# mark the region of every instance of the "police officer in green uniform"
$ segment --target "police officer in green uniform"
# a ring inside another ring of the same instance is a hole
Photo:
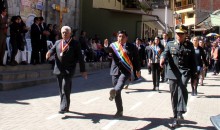
[[[174,119],[171,127],[176,128],[179,124],[179,120],[183,119],[182,113],[183,114],[187,111],[186,109],[188,97],[187,84],[191,76],[196,75],[196,65],[195,60],[193,60],[195,56],[195,52],[193,46],[193,45],[190,41],[186,41],[185,39],[187,31],[187,27],[183,25],[179,25],[175,27],[176,37],[175,41],[170,41],[166,47],[161,57],[160,64],[161,67],[165,66],[164,65],[165,60],[169,61],[168,62],[167,71],[167,78],[169,79],[169,83],[171,95],[172,109],[173,109]]]

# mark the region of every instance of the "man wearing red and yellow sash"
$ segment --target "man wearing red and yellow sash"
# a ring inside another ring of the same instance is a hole
[[[128,36],[126,32],[124,31],[120,31],[118,32],[117,41],[113,43],[112,42],[109,48],[109,50],[112,54],[112,62],[111,66],[110,75],[112,75],[112,82],[114,87],[110,91],[110,96],[109,100],[111,100],[115,99],[117,110],[116,114],[113,116],[116,118],[123,116],[123,108],[121,94],[121,90],[122,90],[125,83],[131,76],[133,73],[133,68],[135,67],[137,75],[140,77],[140,66],[138,53],[137,49],[134,44],[128,43],[127,42]]]
[[[86,72],[84,60],[82,56],[80,43],[72,38],[71,37],[71,28],[68,26],[62,26],[61,31],[62,39],[57,41],[56,42],[52,48],[48,51],[46,55],[47,60],[50,56],[55,55],[55,64],[53,73],[57,76],[58,83],[59,87],[61,101],[60,104],[60,109],[59,113],[62,114],[69,111],[70,103],[70,98],[72,83],[72,78],[75,72],[76,68],[76,64],[79,62],[80,71],[82,75],[86,80],[87,78],[87,72]]]

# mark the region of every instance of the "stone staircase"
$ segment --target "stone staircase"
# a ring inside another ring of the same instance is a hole
[[[36,85],[42,84],[54,81],[56,80],[54,75],[52,73],[52,68],[51,64],[44,64],[40,65],[26,65],[8,66],[0,67],[0,90],[8,90],[13,89],[26,87]]]
[[[1,66],[0,69],[0,91],[5,90],[17,89],[20,88],[43,84],[52,82],[56,82],[56,78],[54,74],[53,76],[53,69],[51,64],[42,64],[40,65],[27,65],[7,66]],[[109,63],[107,62],[97,62],[93,63],[86,63],[86,69],[88,73],[99,70],[104,68],[108,68],[109,67]],[[75,77],[80,75],[79,71],[79,67],[77,65]]]

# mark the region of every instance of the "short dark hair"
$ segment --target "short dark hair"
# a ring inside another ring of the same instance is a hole
[[[34,20],[35,23],[38,19],[39,21],[39,17],[35,17]]]
[[[1,14],[2,12],[6,11],[6,7],[2,7],[0,11]]]
[[[117,34],[124,34],[127,38],[128,35],[125,30],[121,30],[117,32],[119,33]]]
[[[136,40],[140,40],[138,41],[142,42],[144,41],[140,38],[136,38]]]
[[[13,23],[20,17],[16,16],[12,16],[11,18],[11,22],[13,22]]]
[[[44,19],[42,16],[38,18],[41,20],[42,22]]]

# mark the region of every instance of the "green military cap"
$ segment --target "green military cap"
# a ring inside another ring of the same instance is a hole
[[[186,33],[188,29],[186,26],[182,25],[177,25],[175,28],[175,32],[178,33]]]

